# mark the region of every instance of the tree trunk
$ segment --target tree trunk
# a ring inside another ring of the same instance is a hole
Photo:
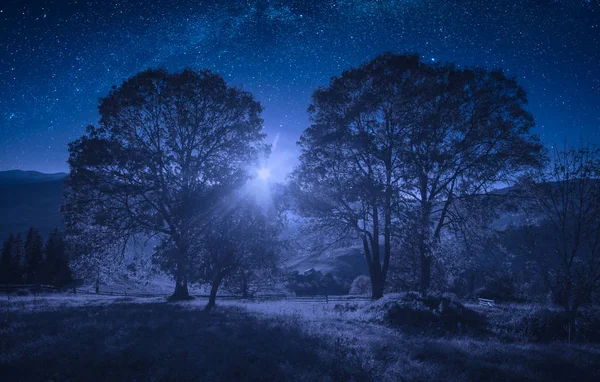
[[[212,282],[208,303],[205,308],[205,311],[210,311],[215,305],[217,292],[221,282],[221,278],[217,278]]]
[[[372,299],[376,300],[383,297],[383,284],[382,273],[380,268],[380,264],[376,263],[372,257],[372,250],[369,245],[368,239],[365,237],[363,237],[363,246],[365,255],[367,262],[371,284],[372,290]],[[378,242],[375,243],[378,245]]]
[[[177,262],[176,279],[176,283],[175,290],[173,294],[168,300],[174,301],[183,300],[188,300],[192,298],[189,294],[187,282],[187,278],[185,274],[185,266],[184,261],[181,257]]]
[[[421,218],[419,230],[420,271],[420,291],[423,298],[427,297],[428,290],[430,286],[431,278],[431,264],[432,260],[430,250],[430,245],[429,241],[430,235],[430,229],[431,203],[425,201],[421,206]],[[426,194],[422,192],[422,198],[426,198]]]
[[[244,277],[242,281],[242,297],[245,299],[251,298],[250,297],[248,281],[247,277]]]
[[[176,283],[175,289],[173,295],[169,298],[172,300],[187,300],[191,298],[189,294],[187,283],[182,280],[177,280]]]
[[[570,344],[576,340],[576,325],[575,321],[577,313],[576,309],[567,309],[566,312],[567,317],[568,321],[568,325],[567,329],[568,333],[568,343]]]
[[[425,251],[421,251],[420,258],[420,291],[423,298],[427,298],[427,293],[430,286],[431,276],[431,257],[426,254]]]
[[[378,278],[373,278],[372,276],[371,280],[372,294],[372,300],[377,300],[383,297],[383,282]]]

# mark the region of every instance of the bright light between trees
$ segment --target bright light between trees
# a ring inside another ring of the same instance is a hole
[[[262,168],[256,171],[259,179],[263,181],[266,181],[271,177],[271,173],[270,169],[266,168]]]

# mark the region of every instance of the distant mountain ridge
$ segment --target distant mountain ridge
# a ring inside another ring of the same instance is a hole
[[[0,242],[6,239],[11,232],[24,234],[31,226],[38,228],[44,236],[51,232],[54,228],[63,226],[62,217],[60,210],[65,179],[68,174],[64,173],[49,174],[33,171],[9,170],[11,171],[0,171]]]
[[[36,171],[12,170],[6,171],[0,171],[0,187],[3,187],[21,184],[38,183],[53,181],[63,179],[69,174],[63,172],[55,173],[44,173]]]

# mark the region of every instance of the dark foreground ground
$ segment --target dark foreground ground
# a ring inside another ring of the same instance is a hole
[[[308,304],[292,306],[274,303],[256,304],[231,304],[217,307],[209,313],[204,312],[202,302],[174,304],[161,302],[117,299],[104,299],[82,303],[50,303],[37,301],[5,302],[0,313],[0,381],[131,380],[143,381],[164,380],[274,380],[326,381],[413,380],[559,380],[569,381],[600,380],[600,347],[589,345],[506,343],[487,339],[463,337],[430,338],[416,333],[406,333],[371,321],[366,316],[335,312],[330,305]]]

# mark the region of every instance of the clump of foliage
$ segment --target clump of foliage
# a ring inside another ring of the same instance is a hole
[[[350,294],[357,295],[367,295],[371,294],[371,285],[369,277],[364,275],[360,275],[354,279],[350,287]]]
[[[552,310],[545,308],[533,310],[522,317],[517,330],[525,339],[536,342],[563,340],[568,336],[567,328],[568,324],[568,318],[565,312]]]
[[[514,301],[518,300],[517,294],[517,290],[513,274],[506,271],[498,270],[493,270],[484,275],[484,285],[475,292],[476,296],[497,301]]]
[[[555,310],[544,307],[539,307],[528,311],[512,324],[513,334],[519,339],[531,342],[540,342],[565,341],[569,339],[569,322],[570,318],[567,312],[563,310]],[[596,343],[600,342],[600,318],[598,309],[581,309],[575,321],[576,323],[577,331],[575,332],[572,325],[571,341]]]
[[[485,323],[483,316],[463,305],[452,297],[445,295],[438,296],[430,295],[424,298],[418,294],[413,292],[401,295],[393,295],[371,306],[367,309],[382,314],[383,321],[390,325],[407,329],[413,329],[425,331],[434,334],[459,333],[481,329]]]

